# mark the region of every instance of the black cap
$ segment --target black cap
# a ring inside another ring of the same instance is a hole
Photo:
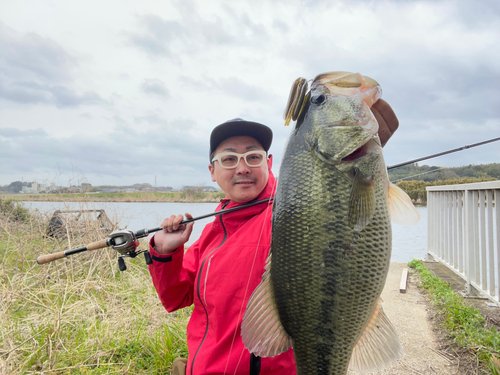
[[[215,127],[212,132],[210,138],[210,149],[209,158],[214,150],[217,148],[222,141],[231,137],[238,136],[249,136],[255,138],[263,147],[266,152],[268,151],[271,145],[273,136],[272,130],[265,125],[258,123],[244,120],[240,118],[236,118],[227,121]]]

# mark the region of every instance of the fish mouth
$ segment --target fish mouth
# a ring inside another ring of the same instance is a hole
[[[367,143],[360,147],[350,154],[345,157],[341,159],[341,162],[351,162],[359,159],[367,155],[369,150],[368,149],[368,141]]]

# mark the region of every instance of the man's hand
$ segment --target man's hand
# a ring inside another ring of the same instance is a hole
[[[398,128],[399,122],[394,112],[389,104],[383,99],[380,99],[372,105],[371,109],[374,115],[377,120],[379,125],[379,129],[378,134],[381,141],[382,147],[383,147]]]
[[[184,219],[184,215],[171,215],[170,217],[165,219],[161,224],[163,230],[156,233],[154,237],[155,249],[159,254],[166,255],[176,250],[179,246],[183,245],[188,241],[191,234],[194,222],[181,225],[180,224]],[[186,219],[190,219],[193,218],[191,214],[185,213]]]

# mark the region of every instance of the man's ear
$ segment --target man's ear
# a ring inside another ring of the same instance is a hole
[[[208,167],[211,174],[212,181],[215,182],[216,182],[216,178],[214,168],[211,163]]]
[[[271,154],[269,154],[267,161],[269,171],[273,170],[272,169],[272,165],[273,155]]]

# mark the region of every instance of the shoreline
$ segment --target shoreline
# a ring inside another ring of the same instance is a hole
[[[4,199],[17,201],[21,202],[26,201],[51,202],[100,202],[119,203],[123,202],[152,203],[158,202],[181,203],[219,203],[224,196],[224,193],[200,193],[193,195],[180,192],[170,193],[147,192],[145,193],[107,193],[87,194],[75,193],[53,194],[1,194],[0,197]]]
[[[121,203],[153,203],[157,202],[180,203],[219,203],[224,196],[224,193],[202,193],[204,196],[192,197],[182,197],[183,193],[155,193],[155,197],[150,195],[154,193],[100,193],[107,196],[95,196],[98,194],[62,194],[58,195],[48,194],[27,195],[15,194],[0,194],[0,197],[17,201],[58,202],[98,202]],[[419,201],[412,203],[417,207],[426,207],[428,203]],[[174,194],[177,196],[163,196],[167,194]],[[159,194],[163,195],[158,197]]]

